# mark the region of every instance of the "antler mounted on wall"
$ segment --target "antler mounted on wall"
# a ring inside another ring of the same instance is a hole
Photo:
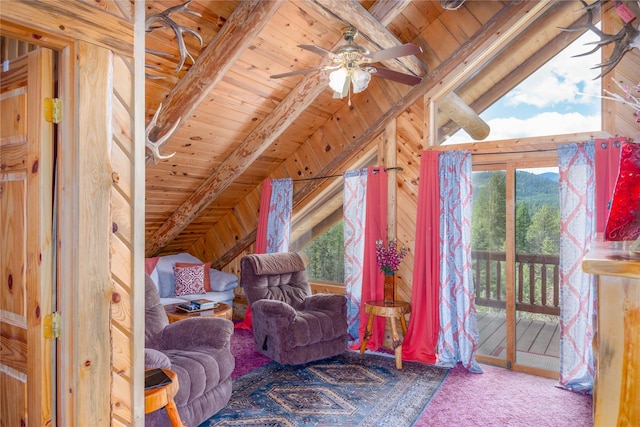
[[[603,47],[612,43],[614,46],[613,51],[609,59],[592,67],[595,68],[601,68],[601,73],[595,79],[600,78],[608,73],[616,67],[626,53],[635,48],[640,48],[640,32],[634,25],[634,19],[637,23],[640,19],[636,20],[639,15],[640,9],[640,3],[636,0],[624,2],[620,1],[616,3],[616,11],[625,23],[622,29],[617,34],[607,34],[597,28],[593,21],[594,17],[594,10],[601,7],[608,0],[598,0],[591,5],[587,4],[585,0],[580,0],[584,7],[578,10],[583,10],[587,12],[587,22],[579,26],[561,29],[567,31],[571,31],[590,30],[600,37],[600,41],[587,44],[595,44],[594,48],[588,52],[583,53],[575,56],[583,56],[588,55]]]
[[[170,130],[156,141],[151,141],[151,135],[157,123],[157,119],[162,108],[162,104],[161,102],[152,119],[146,127],[145,136],[145,145],[151,152],[152,158],[155,164],[158,160],[162,160],[170,158],[174,156],[175,152],[168,155],[161,155],[159,151],[160,146],[168,140],[176,129],[180,122],[179,118]]]
[[[440,0],[440,4],[444,9],[449,10],[455,10],[461,7],[461,5],[467,0]]]
[[[199,13],[188,8],[192,0],[188,0],[187,2],[167,9],[162,12],[149,16],[145,22],[146,35],[160,28],[170,28],[176,36],[180,55],[180,60],[175,70],[176,74],[183,66],[187,57],[194,63],[195,61],[193,57],[186,47],[183,34],[190,34],[197,38],[201,47],[203,42],[202,36],[196,30],[177,24],[171,17],[171,13],[178,13],[182,12],[191,14],[199,17],[203,16]],[[165,52],[147,49],[146,52],[161,56],[175,56]],[[153,68],[158,67],[149,66]]]
[[[145,22],[146,35],[160,28],[170,28],[175,34],[180,55],[180,59],[175,70],[176,74],[184,65],[186,58],[190,59],[193,64],[195,60],[187,48],[184,39],[184,34],[190,34],[197,38],[201,47],[203,42],[202,36],[196,31],[192,29],[178,24],[171,18],[171,14],[183,12],[202,17],[200,13],[189,9],[188,7],[192,0],[189,0],[182,4],[168,8],[162,12],[149,16]],[[157,135],[161,133],[161,129],[155,130],[159,114],[162,108],[162,103],[161,103],[146,128],[145,137],[145,145],[150,151],[153,162],[156,163],[160,160],[171,158],[175,153],[164,155],[160,155],[160,148],[172,135],[180,123],[180,119],[156,141],[151,140],[152,135]],[[169,53],[148,49],[145,51],[160,56],[169,57],[174,55]],[[152,76],[147,74],[146,78],[155,79],[162,79],[162,76]],[[149,68],[159,69],[159,67],[147,64],[144,65]]]

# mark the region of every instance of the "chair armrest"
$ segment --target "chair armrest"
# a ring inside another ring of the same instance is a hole
[[[199,347],[208,347],[219,348],[230,347],[230,338],[234,330],[232,322],[226,319],[220,318],[190,318],[167,325],[164,329],[162,335],[161,344],[163,349],[187,349]]]
[[[317,309],[338,312],[340,312],[344,309],[341,307],[346,307],[346,298],[344,295],[334,294],[316,294],[309,296],[305,299],[304,304],[305,310],[313,309]]]
[[[167,355],[157,350],[149,348],[145,348],[145,369],[158,368],[164,368],[171,369],[171,363]]]
[[[289,323],[293,322],[296,315],[296,310],[288,304],[284,302],[276,300],[261,299],[251,304],[251,310],[254,312],[261,312],[268,317],[284,317]]]

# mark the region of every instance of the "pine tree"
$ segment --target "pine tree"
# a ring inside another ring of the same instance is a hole
[[[530,248],[526,238],[528,229],[531,223],[531,218],[527,204],[524,202],[519,202],[516,208],[515,227],[515,241],[516,253],[530,253]]]

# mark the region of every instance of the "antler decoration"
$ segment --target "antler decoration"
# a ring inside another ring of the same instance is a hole
[[[455,10],[461,7],[461,5],[467,0],[440,0],[440,4],[444,9],[449,10]]]
[[[187,57],[195,64],[195,60],[188,50],[184,40],[184,34],[190,34],[197,38],[202,47],[203,40],[198,32],[187,27],[179,25],[171,18],[171,14],[183,12],[201,17],[201,14],[188,8],[192,0],[189,0],[182,4],[168,8],[162,12],[149,16],[145,22],[145,31],[147,35],[157,29],[164,28],[170,28],[175,34],[180,54],[180,60],[175,70],[176,74],[183,66]],[[150,151],[154,163],[174,156],[175,152],[168,155],[160,155],[160,148],[172,135],[179,125],[181,118],[159,139],[155,142],[151,140],[151,135],[157,124],[158,117],[162,108],[162,103],[161,103],[146,128],[145,135],[145,145]],[[170,57],[174,56],[173,54],[149,49],[145,51],[159,56]],[[150,79],[162,79],[162,76],[154,76],[146,74],[146,77]],[[161,68],[153,65],[145,64],[146,68],[159,69]]]
[[[165,143],[172,135],[177,128],[180,122],[180,117],[173,126],[168,132],[155,142],[150,139],[151,132],[152,132],[156,125],[159,114],[162,108],[162,103],[161,103],[155,113],[152,119],[149,123],[146,128],[145,135],[145,143],[146,147],[150,150],[154,163],[158,163],[158,160],[162,160],[170,158],[174,156],[175,152],[168,155],[161,155],[159,151],[161,145]]]
[[[162,28],[171,28],[175,34],[180,54],[180,60],[175,70],[176,74],[183,66],[187,57],[194,63],[195,61],[193,57],[188,50],[185,44],[183,34],[190,34],[197,38],[201,47],[203,42],[201,35],[196,31],[187,27],[178,24],[169,16],[173,13],[185,12],[199,17],[203,16],[198,12],[188,9],[189,5],[192,0],[189,0],[183,4],[169,8],[162,12],[149,16],[145,22],[145,27],[146,35],[157,29]],[[175,56],[165,52],[148,49],[145,51],[161,56]],[[147,65],[150,68],[158,68],[158,67]]]
[[[633,26],[632,22],[634,18],[633,13],[624,3],[620,3],[617,7],[622,7],[623,12],[618,15],[625,13],[629,16],[625,19],[625,24],[621,30],[615,34],[607,34],[597,28],[593,22],[593,10],[601,6],[606,0],[598,0],[589,6],[584,0],[580,0],[584,7],[578,10],[585,10],[587,13],[587,22],[579,26],[561,29],[567,31],[578,31],[586,29],[590,30],[600,37],[600,41],[588,43],[596,46],[590,51],[574,56],[576,57],[589,55],[604,46],[613,43],[614,47],[611,57],[607,60],[594,66],[593,68],[601,68],[602,72],[594,79],[600,78],[614,69],[627,52],[635,48],[640,48],[640,31]]]

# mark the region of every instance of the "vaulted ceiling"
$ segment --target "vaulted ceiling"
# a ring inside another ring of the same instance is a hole
[[[424,93],[439,83],[443,75],[464,66],[465,60],[478,46],[486,46],[487,40],[509,30],[509,25],[536,9],[545,14],[521,32],[521,36],[497,55],[455,91],[458,98],[480,113],[579,35],[558,30],[581,19],[580,2],[467,1],[455,10],[445,10],[439,1],[382,0],[376,1],[330,0],[260,1],[193,0],[187,7],[201,16],[185,12],[170,14],[179,25],[198,31],[203,45],[192,34],[182,33],[187,49],[196,61],[186,58],[184,65],[176,71],[180,58],[176,34],[171,29],[155,29],[146,36],[147,50],[174,54],[170,57],[147,52],[146,109],[149,123],[162,102],[156,125],[148,130],[153,142],[169,135],[159,148],[161,156],[175,153],[171,158],[154,160],[149,152],[146,174],[146,256],[189,250],[221,221],[247,204],[257,205],[255,191],[267,176],[288,176],[307,179],[331,170],[359,151],[380,134],[386,121],[402,113],[417,103],[422,110]],[[382,62],[386,67],[422,78],[422,82],[413,87],[374,76],[366,90],[350,99],[333,99],[326,70],[277,79],[269,76],[322,65],[323,58],[297,45],[314,45],[330,51],[345,43],[341,32],[346,25],[359,29],[358,43],[373,51],[412,42],[422,48],[423,53]],[[147,18],[181,3],[175,0],[147,1]],[[457,127],[446,116],[438,122],[444,128]],[[248,241],[247,237],[231,233],[230,240]],[[416,131],[417,144],[421,144],[422,133]],[[297,188],[297,195],[310,191]],[[256,222],[255,214],[247,220]]]

